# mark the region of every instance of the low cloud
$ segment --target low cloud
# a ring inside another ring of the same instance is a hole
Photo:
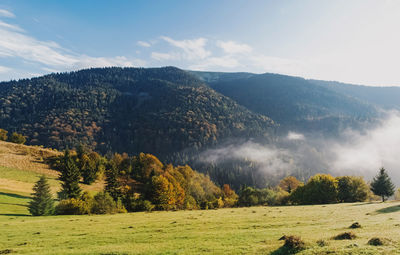
[[[201,156],[201,161],[215,164],[222,163],[231,160],[241,160],[254,162],[259,170],[267,175],[284,175],[294,173],[295,175],[301,173],[302,177],[312,175],[316,173],[329,173],[336,176],[345,175],[357,175],[362,176],[367,180],[371,180],[377,173],[380,167],[385,167],[396,184],[400,185],[400,113],[396,112],[392,112],[376,126],[373,128],[362,130],[350,130],[343,131],[343,135],[337,139],[316,137],[311,134],[302,134],[294,132],[290,132],[274,145],[258,143],[254,141],[249,141],[239,144],[231,145],[216,149],[206,151]]]
[[[192,39],[180,40],[175,40],[169,37],[163,36],[160,38],[167,42],[171,45],[180,49],[183,50],[185,59],[190,60],[204,59],[210,56],[211,52],[205,49],[205,47],[207,43],[207,39],[203,38]]]

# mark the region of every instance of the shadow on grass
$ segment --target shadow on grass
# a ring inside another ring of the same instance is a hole
[[[12,217],[23,216],[32,216],[28,214],[1,214],[0,212],[0,216],[8,216]]]
[[[27,196],[21,195],[10,193],[0,192],[0,195],[8,196],[10,197],[24,199],[31,199],[31,197]]]
[[[380,209],[375,211],[375,212],[379,214],[386,213],[391,213],[400,211],[400,205],[394,205],[396,206],[392,206]]]
[[[269,254],[272,255],[282,255],[295,254],[300,251],[296,251],[286,248],[288,247],[283,246],[274,251]]]

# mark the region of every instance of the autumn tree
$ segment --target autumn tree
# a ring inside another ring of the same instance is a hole
[[[157,208],[163,210],[167,210],[172,209],[172,208],[175,203],[173,190],[173,186],[168,180],[168,179],[161,175],[157,176],[152,177],[153,196],[153,200],[156,205]]]
[[[285,191],[289,193],[290,193],[294,190],[299,186],[303,185],[303,183],[299,181],[296,177],[292,176],[288,176],[281,180],[278,186]]]
[[[14,131],[10,137],[9,136],[9,141],[13,143],[22,144],[24,144],[26,141],[26,137],[21,134],[15,132]]]
[[[9,132],[3,129],[0,129],[0,140],[3,141],[7,141],[8,137],[7,135],[8,133]]]
[[[54,202],[51,194],[50,187],[45,176],[43,174],[38,181],[34,184],[33,191],[34,191],[32,195],[33,197],[29,204],[28,209],[29,207],[29,212],[34,216],[52,215],[54,212]]]
[[[376,175],[371,183],[371,189],[374,194],[378,196],[381,196],[382,200],[382,202],[384,202],[386,198],[393,195],[395,190],[395,187],[387,173],[384,167],[380,168],[379,173]]]
[[[80,177],[80,173],[77,165],[74,159],[70,154],[70,151],[67,149],[64,153],[64,155],[62,159],[62,163],[60,169],[61,173],[58,179],[62,182],[61,185],[62,188],[59,194],[61,198],[78,198],[81,193],[81,189],[79,185]]]

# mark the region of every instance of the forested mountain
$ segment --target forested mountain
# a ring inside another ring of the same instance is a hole
[[[339,93],[354,97],[365,102],[371,103],[376,105],[385,109],[400,109],[400,87],[378,87],[358,85],[349,84],[331,81],[309,80],[313,83],[319,85],[324,86]]]
[[[214,145],[226,138],[233,137],[265,137],[269,139],[276,126],[268,117],[253,113],[230,99],[216,92],[194,76],[189,73],[173,67],[163,68],[97,68],[68,73],[52,74],[37,78],[0,83],[0,127],[9,131],[16,131],[27,136],[28,144],[39,144],[61,149],[82,143],[93,149],[103,152],[127,152],[133,154],[141,152],[153,153],[162,158],[185,149],[198,150],[206,146]]]
[[[158,68],[96,68],[67,73],[50,74],[41,77],[0,83],[0,128],[27,136],[27,143],[60,149],[73,148],[80,144],[104,154],[116,152],[133,155],[141,152],[154,154],[166,163],[189,164],[199,171],[210,175],[213,180],[220,184],[229,184],[237,190],[242,185],[262,187],[284,176],[284,172],[271,176],[259,170],[259,165],[246,157],[235,158],[222,162],[212,162],[198,159],[208,155],[201,153],[210,148],[218,148],[251,140],[261,144],[273,145],[280,134],[287,136],[287,131],[316,132],[326,135],[335,135],[345,127],[358,127],[375,119],[379,114],[379,107],[392,107],[396,102],[396,94],[386,106],[381,99],[371,98],[372,94],[380,95],[381,87],[370,91],[369,88],[316,81],[276,74],[228,73],[184,71],[174,67]],[[306,170],[298,166],[285,169],[286,173],[295,172],[297,177],[305,179],[319,169],[310,163]],[[292,158],[284,158],[284,162],[292,162]],[[381,98],[392,92],[382,92]]]
[[[281,124],[281,131],[286,132],[289,130],[303,131],[317,131],[327,134],[334,134],[344,127],[351,126],[357,126],[376,117],[378,113],[376,107],[366,101],[338,90],[333,90],[326,86],[322,86],[312,81],[297,77],[269,73],[261,74],[236,73],[192,72],[206,82],[214,89],[222,94],[231,98],[240,104],[255,112],[271,117],[272,119]]]

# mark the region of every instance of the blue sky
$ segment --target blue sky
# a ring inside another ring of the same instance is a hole
[[[217,71],[244,71],[260,73],[272,72],[318,79],[333,80],[370,85],[400,85],[400,74],[398,70],[400,37],[398,32],[400,25],[400,1],[392,0],[291,0],[270,1],[266,0],[194,1],[99,1],[1,0],[0,5],[0,80],[25,78],[53,72],[74,70],[91,67],[116,66],[140,66],[147,67],[173,65],[185,69]]]

